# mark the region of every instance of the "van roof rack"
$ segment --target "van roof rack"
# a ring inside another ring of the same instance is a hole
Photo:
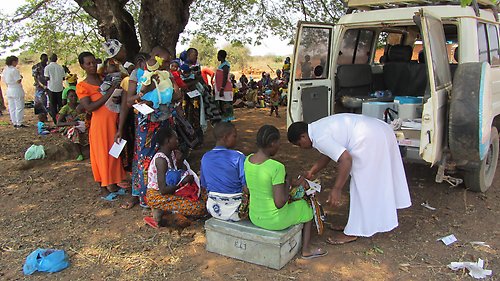
[[[461,5],[460,0],[346,0],[348,8],[365,9],[377,9],[407,7],[423,6],[436,5]],[[477,0],[472,2],[472,6],[475,6],[475,1],[480,8],[488,8],[490,9],[495,6],[498,5],[498,1],[493,2],[490,0]]]

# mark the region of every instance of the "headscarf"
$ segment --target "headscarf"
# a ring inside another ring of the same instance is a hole
[[[115,39],[110,39],[101,45],[103,46],[103,47],[109,58],[111,58],[117,55],[120,50],[122,46],[122,43]]]

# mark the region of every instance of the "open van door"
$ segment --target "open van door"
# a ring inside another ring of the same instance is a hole
[[[430,97],[428,92],[424,98],[422,118],[422,124],[419,153],[422,158],[433,165],[440,160],[443,153],[443,147],[446,143],[447,113],[447,106],[449,94],[452,87],[445,35],[443,25],[439,17],[434,16],[427,8],[423,8],[415,15],[414,19],[421,32],[427,66],[427,71],[429,79]]]
[[[287,115],[287,125],[299,121],[310,123],[324,117],[328,116],[332,113],[333,105],[333,78],[331,63],[332,57],[331,52],[331,48],[333,40],[333,30],[334,26],[331,24],[307,22],[299,22],[295,41],[294,54],[291,70],[289,85],[288,110]]]

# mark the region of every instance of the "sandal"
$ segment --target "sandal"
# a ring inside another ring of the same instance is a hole
[[[112,193],[110,193],[106,196],[101,197],[101,199],[106,200],[104,201],[112,202],[117,200],[118,194],[114,193],[110,192]]]
[[[328,254],[328,251],[324,251],[320,248],[317,248],[317,249],[313,251],[311,255],[306,256],[302,255],[302,259],[307,259],[305,260],[313,259],[325,256]]]
[[[332,245],[340,245],[356,241],[359,238],[355,236],[345,236],[347,237],[346,240],[336,239],[331,238],[333,237],[328,237],[326,240],[326,242]]]
[[[151,217],[144,217],[143,219],[145,223],[153,228],[158,229],[158,227],[159,227],[157,222]]]

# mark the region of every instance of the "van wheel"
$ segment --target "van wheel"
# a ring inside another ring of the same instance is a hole
[[[498,162],[499,148],[499,137],[498,130],[494,127],[492,127],[490,141],[490,145],[486,156],[476,167],[470,168],[465,171],[465,177],[464,179],[466,187],[475,192],[485,192],[489,189],[493,182]]]

